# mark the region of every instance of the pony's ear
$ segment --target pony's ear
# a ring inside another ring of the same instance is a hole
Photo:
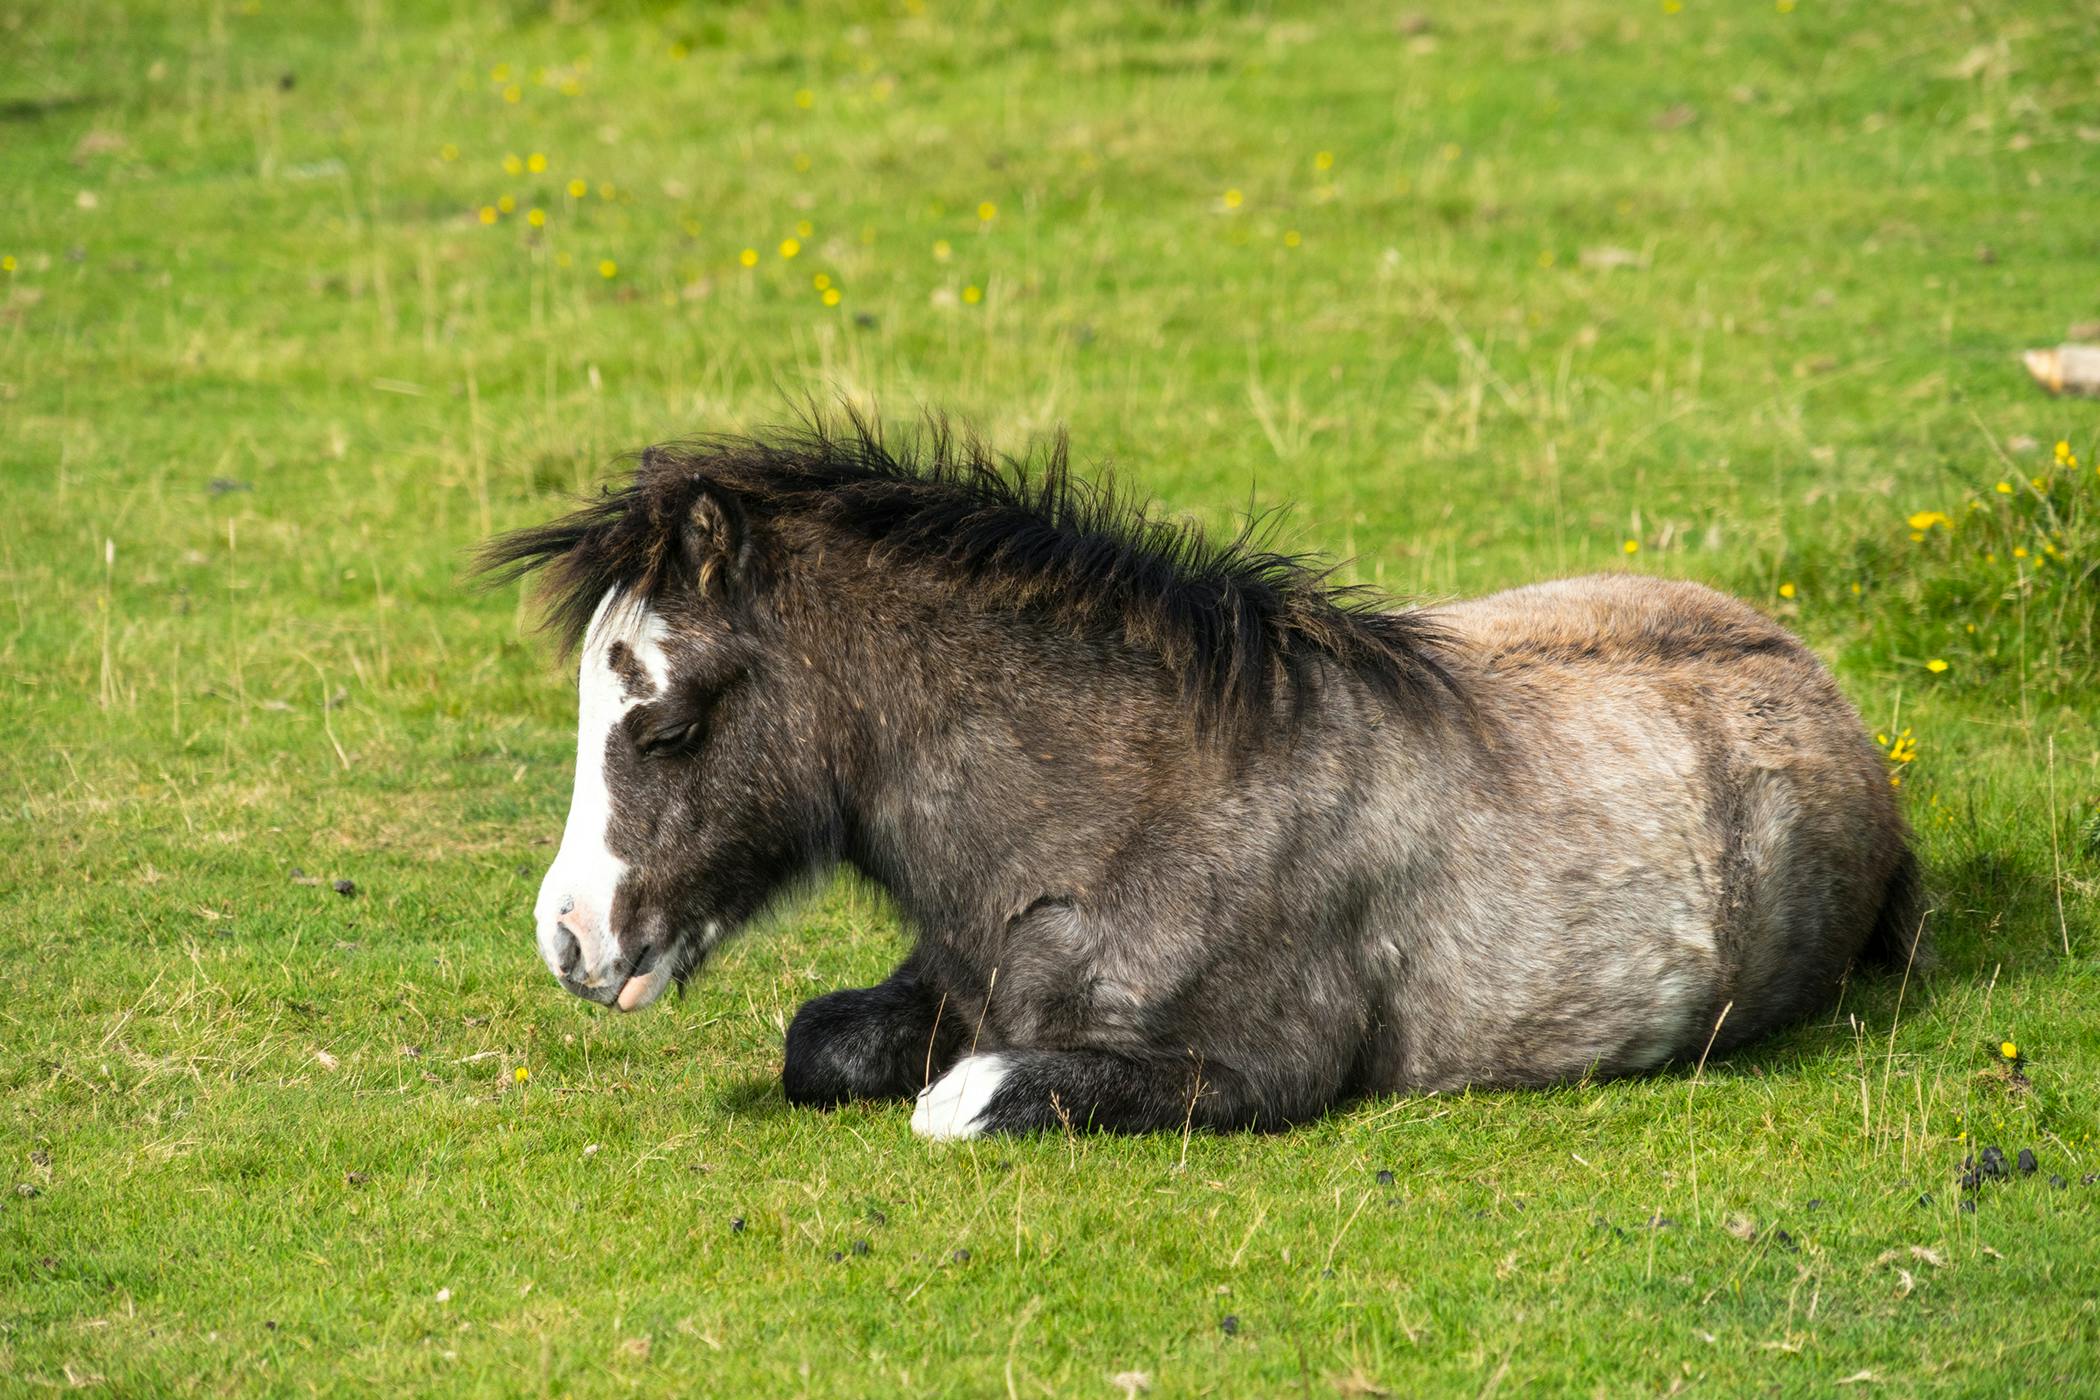
[[[732,591],[742,582],[749,551],[748,521],[741,505],[732,494],[702,484],[694,498],[680,532],[680,544],[686,565],[704,595],[718,583]]]

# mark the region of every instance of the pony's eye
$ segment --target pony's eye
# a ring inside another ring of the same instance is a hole
[[[639,736],[636,742],[637,749],[644,756],[663,756],[678,752],[689,745],[698,732],[699,726],[697,722],[687,722],[652,729]]]

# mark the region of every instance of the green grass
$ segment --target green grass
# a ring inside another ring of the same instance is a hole
[[[1114,1395],[1113,1373],[1149,1372],[1153,1394],[1832,1393],[2090,1394],[2099,1339],[2100,1057],[2100,707],[2092,692],[2096,409],[2036,392],[2014,354],[2096,318],[2100,21],[2083,5],[1478,3],[1403,24],[1383,5],[808,5],[765,12],[617,4],[0,4],[0,577],[0,877],[13,979],[0,1021],[0,1392],[98,1382],[114,1392],[370,1391]],[[1373,1101],[1286,1137],[920,1144],[900,1107],[790,1114],[775,1087],[783,1023],[805,997],[881,976],[902,944],[874,895],[843,886],[756,933],[662,1011],[616,1020],[559,993],[533,956],[527,910],[566,803],[572,695],[517,598],[462,585],[464,551],[486,531],[540,519],[652,439],[782,419],[800,398],[955,409],[1008,445],[1068,423],[1077,453],[1202,521],[1293,502],[1292,542],[1350,556],[1361,579],[1431,598],[1615,565],[1721,582],[1803,628],[1876,728],[1917,743],[1904,782],[1939,904],[1940,966],[1918,983],[1855,985],[1834,1017],[1720,1064],[1562,1091]],[[1983,1142],[2032,1147],[2069,1188],[2016,1181],[1958,1210],[1960,1158]],[[2060,544],[2048,565],[1982,559],[2016,538]],[[2024,1092],[1993,1069],[2006,1037],[2027,1056]],[[1912,543],[1906,517],[1929,509],[1958,522]]]

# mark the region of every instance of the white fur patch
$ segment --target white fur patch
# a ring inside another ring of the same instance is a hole
[[[936,1141],[955,1140],[983,1136],[985,1129],[982,1121],[990,1100],[1010,1071],[1005,1057],[995,1054],[967,1055],[940,1078],[920,1093],[910,1123],[914,1134]]]
[[[607,839],[613,804],[604,769],[608,741],[625,714],[647,697],[630,697],[609,659],[614,643],[623,643],[660,691],[668,682],[669,665],[663,644],[669,628],[644,605],[631,604],[614,609],[611,589],[599,604],[586,633],[580,659],[578,745],[572,801],[560,849],[546,876],[535,906],[539,948],[551,971],[559,976],[563,923],[579,944],[582,954],[572,976],[582,985],[602,988],[621,956],[610,926],[613,900],[628,865],[610,850]],[[663,989],[660,984],[650,993],[636,1004],[645,1004]]]

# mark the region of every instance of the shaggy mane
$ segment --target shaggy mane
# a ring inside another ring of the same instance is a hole
[[[1063,435],[1027,458],[1004,457],[935,419],[917,436],[890,442],[872,421],[852,414],[842,430],[817,417],[801,427],[748,437],[715,436],[654,447],[641,454],[634,477],[558,520],[497,537],[479,551],[477,570],[498,584],[538,571],[546,626],[571,651],[608,589],[646,600],[665,585],[679,532],[703,486],[725,494],[763,531],[766,522],[803,522],[870,547],[883,567],[919,570],[943,579],[971,602],[1044,616],[1060,627],[1108,637],[1156,656],[1176,676],[1187,699],[1204,718],[1238,723],[1264,713],[1282,685],[1296,692],[1310,665],[1324,661],[1356,674],[1389,699],[1429,703],[1453,693],[1435,628],[1419,614],[1385,611],[1387,600],[1367,589],[1331,583],[1332,566],[1268,548],[1269,520],[1251,519],[1228,541],[1213,540],[1195,525],[1166,522],[1104,481],[1073,476]]]

